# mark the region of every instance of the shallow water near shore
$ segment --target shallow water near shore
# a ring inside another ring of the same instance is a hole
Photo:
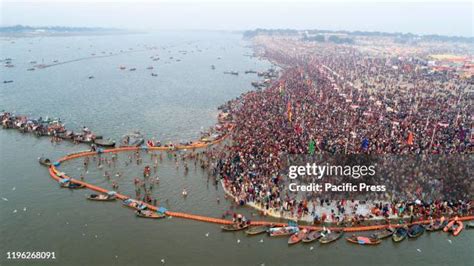
[[[329,245],[314,244],[287,246],[287,238],[270,238],[266,236],[246,237],[243,232],[229,233],[221,232],[220,226],[176,218],[156,220],[140,219],[118,202],[91,202],[84,198],[90,191],[61,189],[49,176],[47,169],[37,164],[37,158],[43,155],[54,160],[68,153],[84,150],[87,146],[64,143],[52,145],[47,138],[37,138],[29,134],[23,135],[13,130],[0,130],[0,198],[0,261],[1,265],[20,264],[20,261],[6,261],[6,251],[55,251],[57,259],[39,263],[62,265],[160,265],[162,258],[168,265],[316,265],[365,265],[369,264],[402,265],[470,265],[473,261],[474,231],[465,230],[457,238],[444,233],[426,233],[414,241],[410,239],[397,244],[388,239],[376,247],[355,246],[342,239]],[[242,74],[247,69],[266,70],[270,64],[244,55],[252,52],[238,34],[207,32],[168,32],[166,33],[111,36],[30,38],[14,39],[15,43],[2,40],[1,58],[10,57],[15,65],[12,69],[1,68],[0,73],[4,80],[14,80],[14,84],[0,84],[0,108],[26,115],[61,117],[69,128],[78,129],[84,125],[101,135],[117,139],[129,131],[140,130],[149,138],[177,141],[197,139],[199,132],[216,123],[217,106],[252,88],[249,83],[258,77],[254,74]],[[204,170],[191,166],[187,176],[164,157],[158,171],[160,184],[155,191],[161,204],[171,210],[220,217],[230,204],[224,197],[222,188],[213,186]],[[31,60],[50,62],[86,57],[93,53],[142,48],[157,45],[158,50],[129,53],[105,58],[95,58],[28,72]],[[126,168],[122,166],[121,189],[133,197],[133,177],[140,174],[143,166]],[[111,183],[105,181],[99,170],[91,166],[85,180],[109,188]],[[82,159],[61,165],[61,169],[75,177],[79,177]],[[263,219],[251,215],[256,212],[245,207],[238,209],[252,219]],[[240,76],[226,75],[221,72],[232,70],[240,71]],[[119,70],[120,65],[136,67],[137,71]],[[180,194],[185,186],[190,195],[185,200]],[[158,55],[161,61],[151,61],[150,56]],[[158,77],[151,77],[150,72],[158,73]],[[154,70],[145,70],[149,66],[154,66]],[[185,55],[178,51],[188,50]],[[216,70],[210,68],[214,63]]]

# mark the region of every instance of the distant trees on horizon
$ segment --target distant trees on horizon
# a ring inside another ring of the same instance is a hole
[[[337,43],[345,43],[349,44],[354,43],[354,39],[350,37],[391,37],[395,38],[395,41],[401,43],[406,43],[416,41],[425,41],[448,42],[453,42],[474,43],[474,37],[452,36],[437,35],[437,34],[420,35],[411,33],[392,33],[376,31],[357,31],[335,30],[324,30],[314,29],[306,30],[284,29],[262,29],[258,28],[254,30],[245,31],[243,35],[246,38],[252,38],[259,35],[270,35],[295,36],[295,37],[303,35],[302,40],[307,41],[325,42],[326,41]],[[326,35],[331,35],[327,38],[326,40]],[[341,35],[345,35],[347,37],[342,37]]]

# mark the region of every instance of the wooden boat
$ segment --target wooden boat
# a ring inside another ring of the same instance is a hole
[[[248,235],[256,235],[264,233],[268,231],[269,227],[267,226],[253,226],[251,227],[244,232]]]
[[[97,139],[93,142],[98,146],[105,147],[114,147],[116,143],[114,143],[116,142],[110,139]]]
[[[82,136],[82,137],[75,138],[76,141],[80,143],[89,144],[95,143],[94,142],[94,140],[92,138],[88,137],[86,137]]]
[[[466,228],[469,229],[474,229],[474,222],[470,222],[466,224]]]
[[[450,232],[455,236],[459,235],[462,230],[463,230],[464,226],[462,222],[458,220],[454,224],[451,228]]]
[[[392,240],[395,242],[400,242],[404,240],[407,237],[408,233],[408,229],[405,227],[400,227],[398,228],[397,228],[392,236]]]
[[[344,232],[342,230],[340,231],[333,231],[323,236],[319,239],[319,241],[321,244],[325,244],[333,242],[337,240],[343,236]]]
[[[60,133],[59,132],[58,137],[62,139],[70,140],[74,139],[75,135],[72,131],[65,131],[67,132]]]
[[[147,209],[147,206],[142,202],[132,199],[127,199],[122,202],[122,203],[124,206],[137,210],[143,210]]]
[[[307,235],[307,230],[302,230],[292,235],[291,236],[288,240],[288,244],[291,245],[301,242],[303,238]]]
[[[71,182],[66,182],[64,183],[60,183],[60,185],[62,188],[77,189],[81,189],[85,188],[85,185],[81,184],[79,184]]]
[[[133,133],[125,135],[123,137],[121,141],[121,146],[124,147],[138,147],[145,143],[145,140],[143,136],[140,132],[133,132]]]
[[[369,237],[359,236],[353,236],[345,239],[351,243],[362,245],[377,245],[381,243],[381,240],[378,238]]]
[[[436,221],[432,224],[425,226],[426,231],[432,232],[434,231],[438,231],[440,230],[447,225],[447,224],[444,217],[441,217],[441,219],[437,221]]]
[[[323,236],[323,231],[310,231],[310,232],[306,234],[306,235],[302,240],[303,243],[310,243],[316,240],[317,240]]]
[[[38,158],[39,163],[44,166],[49,167],[51,166],[51,161],[47,158],[43,157],[39,157],[41,158]]]
[[[167,216],[164,214],[149,210],[138,210],[135,212],[137,217],[153,219],[157,219],[164,218]]]
[[[390,227],[383,230],[379,231],[378,231],[371,235],[371,238],[382,239],[388,238],[388,237],[392,236],[395,230],[392,228]]]
[[[247,224],[242,224],[244,225],[238,224],[228,224],[230,225],[225,225],[221,226],[221,229],[224,231],[238,231],[243,230],[249,227],[249,225]]]
[[[269,231],[269,236],[287,236],[295,233],[299,231],[299,228],[296,226],[287,226],[285,227],[277,227],[271,228],[267,231]]]
[[[222,73],[226,74],[235,75],[239,75],[239,73],[235,71],[225,71]]]
[[[92,194],[88,196],[87,197],[88,200],[97,201],[115,201],[116,199],[115,194]]]
[[[414,224],[416,225],[412,225],[408,230],[408,237],[412,238],[416,238],[423,234],[425,230],[424,226],[419,224]]]

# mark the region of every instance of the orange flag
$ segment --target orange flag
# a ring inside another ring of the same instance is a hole
[[[407,142],[408,145],[413,145],[414,137],[413,133],[410,131],[408,135]]]
[[[288,118],[291,123],[292,120],[292,107],[290,101],[288,101],[287,106],[287,112]]]

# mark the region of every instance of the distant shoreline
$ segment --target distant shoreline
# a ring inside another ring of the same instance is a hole
[[[6,26],[0,27],[0,37],[20,38],[23,37],[51,37],[58,36],[62,37],[69,36],[80,36],[103,35],[121,35],[130,34],[145,33],[145,31],[132,30],[118,29],[113,28],[83,27],[61,27],[57,26],[49,27],[36,27],[17,25],[15,26]]]
[[[84,36],[93,36],[116,35],[122,35],[139,34],[148,33],[143,31],[109,31],[111,32],[103,31],[93,31],[89,32],[48,32],[44,33],[20,32],[22,33],[12,32],[10,33],[0,32],[0,38],[24,38],[45,37],[61,37]]]

